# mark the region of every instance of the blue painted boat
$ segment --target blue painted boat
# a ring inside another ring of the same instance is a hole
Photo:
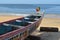
[[[43,15],[41,16],[28,16],[21,19],[21,18],[16,19],[4,22],[0,24],[1,25],[0,28],[1,26],[0,31],[0,35],[1,33],[0,38],[2,40],[16,40],[14,39],[19,40],[23,40],[28,36],[34,31],[36,30],[36,27],[37,29],[40,24],[43,17]],[[34,20],[37,19],[39,20]],[[27,18],[27,19],[26,20],[26,18]]]

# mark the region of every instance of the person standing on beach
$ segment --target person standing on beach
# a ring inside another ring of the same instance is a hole
[[[39,16],[42,16],[43,13],[40,11],[40,7],[37,7],[36,10],[36,15],[39,19]]]
[[[38,7],[37,6],[36,11],[37,16],[39,16],[40,12],[40,7]]]
[[[34,14],[29,15],[33,17],[36,16],[36,18],[40,18],[43,14],[45,12],[41,12],[40,7],[37,7],[36,9],[36,13]]]
[[[37,7],[36,10],[37,14],[41,13],[40,12],[40,7]]]

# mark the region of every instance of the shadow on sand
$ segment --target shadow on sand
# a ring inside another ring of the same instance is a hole
[[[60,40],[60,32],[43,32],[43,33],[36,36],[38,36],[42,39],[40,40]],[[40,31],[40,33],[41,33],[41,32]]]
[[[36,33],[42,33],[37,35],[38,36],[31,36],[31,35],[26,38],[29,38],[24,40],[60,40],[60,32],[38,32]]]
[[[26,38],[30,38],[27,40],[60,40],[60,31],[52,32],[42,32],[38,30],[37,29],[34,33],[33,31],[32,37],[31,35]]]

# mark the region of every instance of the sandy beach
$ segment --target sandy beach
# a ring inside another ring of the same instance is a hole
[[[43,18],[42,22],[40,26],[43,27],[58,27],[60,30],[60,19],[56,18]]]
[[[22,18],[22,16],[13,16],[9,15],[11,16],[7,15],[2,15],[4,16],[0,15],[0,23],[3,22],[8,21],[13,19]]]
[[[40,25],[35,32],[32,33],[32,35],[41,37],[41,40],[60,40],[60,19],[58,18],[46,18],[44,17]],[[59,32],[38,32],[40,31],[40,27],[55,27],[59,29]]]

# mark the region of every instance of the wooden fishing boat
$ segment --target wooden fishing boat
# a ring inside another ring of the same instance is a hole
[[[29,16],[18,18],[7,21],[1,22],[0,25],[0,40],[23,40],[28,36],[34,31],[37,29],[41,22],[43,17],[43,15],[38,17],[36,16]]]

